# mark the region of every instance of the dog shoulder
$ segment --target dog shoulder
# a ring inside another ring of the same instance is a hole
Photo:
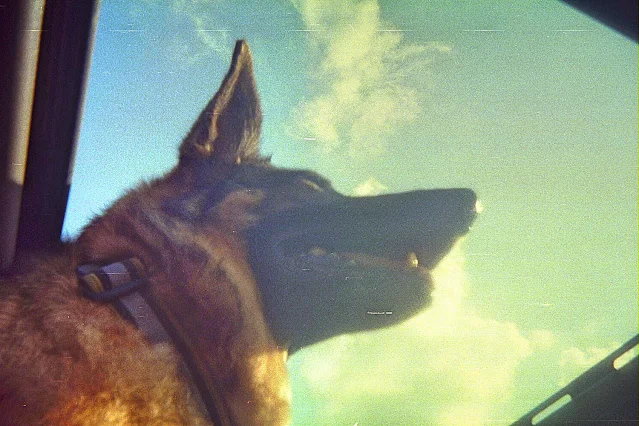
[[[113,310],[105,306],[99,306],[79,296],[71,256],[42,257],[38,256],[23,256],[15,270],[0,281],[0,406],[0,424],[9,419],[16,424],[111,424],[145,424],[157,421],[158,412],[167,424],[204,424],[188,405],[189,398],[177,375],[177,364],[173,350],[166,347],[153,347],[143,340],[137,330],[119,318]]]

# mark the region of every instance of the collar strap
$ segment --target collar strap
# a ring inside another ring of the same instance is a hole
[[[81,264],[77,269],[78,278],[83,295],[91,300],[102,303],[112,303],[120,315],[140,329],[152,344],[167,342],[172,343],[172,339],[153,309],[142,295],[141,291],[146,285],[144,266],[136,257],[105,265],[93,264]]]
[[[142,291],[147,284],[144,267],[140,260],[136,258],[130,258],[125,260],[104,265],[96,264],[85,264],[78,266],[76,271],[81,290],[84,296],[96,302],[105,303],[111,303],[124,318],[134,324],[145,336],[151,344],[168,343],[179,349],[184,346],[175,341],[160,319],[156,311],[143,295]],[[201,384],[202,380],[192,362],[188,362],[184,354],[180,353],[180,370],[186,378],[194,400],[200,408],[200,412],[208,413],[211,419],[220,419],[220,414],[212,401],[211,397]],[[215,423],[227,424],[229,423],[216,421]]]

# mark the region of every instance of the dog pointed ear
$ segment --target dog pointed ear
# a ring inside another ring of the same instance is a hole
[[[252,57],[248,45],[243,39],[236,43],[230,68],[217,93],[203,110],[180,147],[180,159],[216,160],[231,164],[258,157],[260,131],[262,118],[261,109],[253,72]]]

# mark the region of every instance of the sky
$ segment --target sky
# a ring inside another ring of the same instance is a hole
[[[509,424],[637,333],[637,45],[559,2],[349,0],[139,1],[102,1],[64,235],[72,239],[88,221],[135,183],[163,174],[177,162],[177,146],[201,109],[217,89],[227,69],[235,40],[244,37],[251,46],[264,114],[262,150],[278,166],[314,169],[331,179],[336,188],[349,195],[388,193],[420,188],[471,187],[477,192],[485,208],[470,234],[435,271],[437,287],[432,308],[398,327],[371,333],[342,336],[298,352],[289,361],[293,395],[293,424],[339,425]]]

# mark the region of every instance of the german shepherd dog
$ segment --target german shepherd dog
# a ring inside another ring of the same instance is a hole
[[[428,190],[353,199],[336,192],[326,179],[310,171],[278,169],[258,153],[261,113],[249,46],[242,40],[237,42],[228,74],[183,141],[177,166],[163,178],[141,185],[124,196],[57,253],[41,257],[30,256],[0,283],[0,425],[163,425],[167,424],[272,425],[288,424],[290,396],[285,363],[289,353],[332,336],[387,326],[406,320],[429,304],[432,285],[428,273],[460,237],[467,233],[475,215],[476,195],[469,189]]]

